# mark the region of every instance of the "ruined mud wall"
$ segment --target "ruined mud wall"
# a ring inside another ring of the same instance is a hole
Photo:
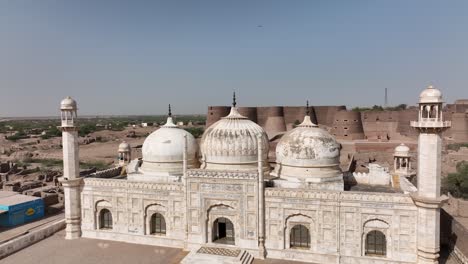
[[[330,131],[332,135],[339,139],[349,139],[353,140],[358,139],[364,139],[365,137],[362,123],[361,118],[361,112],[351,111],[342,110],[337,112],[336,112],[332,126]]]

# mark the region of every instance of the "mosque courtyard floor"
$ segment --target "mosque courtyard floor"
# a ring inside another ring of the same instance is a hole
[[[70,264],[102,264],[106,263],[119,264],[137,263],[140,264],[175,264],[180,262],[189,252],[174,248],[158,247],[103,240],[88,239],[64,240],[65,232],[66,231],[62,230],[45,239],[5,258],[0,261],[1,264],[61,264],[65,263]],[[254,260],[254,264],[299,264],[302,262],[297,262],[269,259],[267,260]]]

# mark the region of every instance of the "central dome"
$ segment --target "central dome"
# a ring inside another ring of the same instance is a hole
[[[258,125],[240,114],[235,106],[233,106],[228,116],[224,117],[209,127],[204,133],[201,141],[202,165],[202,169],[237,170],[256,170],[258,165],[258,147],[261,147],[262,153],[263,165],[268,166],[267,160],[268,150],[268,138],[264,130]]]

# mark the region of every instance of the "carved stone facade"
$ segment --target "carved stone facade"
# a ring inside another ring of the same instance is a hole
[[[408,195],[400,194],[349,192],[280,189],[266,189],[266,213],[267,241],[268,256],[274,258],[308,261],[315,263],[416,263],[416,222],[411,220],[417,216],[417,209]],[[387,245],[386,256],[366,256],[365,245],[366,234],[375,230],[381,231],[385,234]],[[292,227],[299,224],[306,226],[310,232],[310,248],[304,249],[296,249],[290,248],[290,231]]]
[[[259,209],[258,174],[246,172],[221,172],[197,169],[186,171],[186,181],[174,183],[140,182],[118,179],[85,179],[81,196],[82,202],[82,233],[84,237],[114,240],[136,243],[183,248],[190,250],[206,245],[245,249],[254,256],[258,256]],[[416,239],[417,225],[414,220],[417,216],[417,209],[410,196],[405,194],[377,193],[280,188],[273,187],[265,189],[265,224],[267,257],[319,263],[417,263]],[[375,230],[383,232],[386,239],[386,256],[366,256],[366,234]],[[228,219],[233,225],[233,245],[215,244],[215,221],[221,218]],[[298,225],[303,225],[309,230],[310,244],[308,248],[291,248],[291,230]],[[151,217],[156,213],[162,215],[165,220],[165,234],[151,234]],[[103,209],[110,210],[112,217],[112,229],[102,228],[102,220],[100,216]]]
[[[166,183],[133,182],[125,180],[109,179],[97,179],[89,178],[84,180],[84,186],[81,197],[82,201],[82,233],[84,237],[105,239],[135,243],[175,247],[184,247],[185,231],[184,225],[185,221],[184,198],[183,185],[179,183],[170,184]],[[161,214],[165,219],[167,232],[163,235],[151,235],[149,224],[149,220],[155,212]],[[101,228],[102,225],[100,217],[102,209],[110,210],[112,217],[112,229]]]

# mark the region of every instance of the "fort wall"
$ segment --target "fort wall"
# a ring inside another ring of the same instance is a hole
[[[342,110],[346,110],[346,106],[314,106],[313,109],[314,109],[317,120],[317,124],[326,126],[331,127],[335,118],[335,114],[339,111]]]
[[[367,111],[359,112],[346,110],[346,106],[313,106],[309,108],[312,122],[326,128],[339,139],[346,139],[353,140],[366,139],[370,141],[375,141],[384,142],[392,140],[402,140],[417,139],[418,132],[410,127],[410,121],[418,119],[418,111],[417,107],[411,107],[407,109],[398,111]],[[266,107],[239,107],[239,112],[244,116],[263,127],[269,136],[273,136],[281,132],[290,130],[296,125],[301,123],[306,113],[306,107],[302,106],[270,106]],[[468,142],[468,103],[463,103],[468,100],[458,100],[456,104],[448,104],[443,113],[445,118],[452,121],[452,127],[446,131],[443,135],[459,142]],[[230,106],[209,106],[208,111],[206,125],[208,127],[223,117],[228,115],[230,111]]]
[[[212,125],[214,123],[219,120],[223,117],[228,115],[230,111],[230,107],[228,106],[212,106],[208,107],[208,110],[206,122],[206,127],[208,127]]]
[[[303,120],[306,113],[307,112],[306,107],[302,106],[285,106],[284,108],[283,106],[286,126],[288,130],[292,129],[295,125],[301,123]],[[311,121],[316,124],[317,124],[317,120],[316,115],[314,110],[314,106],[309,108],[311,119]]]
[[[257,123],[257,108],[255,107],[240,107],[239,106],[238,111],[241,115],[246,117],[250,120]]]
[[[361,112],[341,110],[336,112],[332,126],[331,132],[336,138],[341,139],[353,139],[351,140],[360,139],[364,139],[365,137],[362,123],[361,118]]]
[[[410,126],[410,121],[418,120],[418,108],[415,107],[404,110],[398,111],[398,122],[397,131],[400,135],[408,137],[416,138],[418,135],[418,131]]]
[[[451,117],[452,122],[452,126],[448,132],[448,136],[454,140],[460,142],[468,142],[468,112],[466,113],[453,113]]]
[[[263,127],[270,138],[279,133],[286,131],[286,125],[284,115],[283,107],[269,107],[267,113],[267,115],[265,123]]]

